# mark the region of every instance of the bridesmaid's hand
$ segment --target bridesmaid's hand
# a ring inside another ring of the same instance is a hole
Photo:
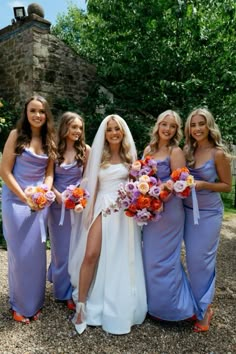
[[[206,189],[205,186],[206,182],[204,181],[199,180],[195,180],[195,187],[196,191],[197,191],[201,190]]]

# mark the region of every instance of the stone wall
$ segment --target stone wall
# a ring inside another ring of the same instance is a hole
[[[82,59],[72,50],[50,33],[50,22],[34,14],[32,14],[10,26],[6,27],[0,31],[0,97],[12,102],[17,106],[22,106],[27,98],[33,94],[37,93],[47,98],[52,107],[57,99],[68,99],[78,103],[78,105],[86,98],[94,84],[96,79],[96,68]]]

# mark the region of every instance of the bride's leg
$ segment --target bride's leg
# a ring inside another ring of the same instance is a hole
[[[78,302],[85,304],[87,296],[94,274],[100,254],[101,249],[102,235],[102,224],[101,213],[93,223],[89,231],[84,259],[81,266],[79,280],[79,293]],[[81,317],[81,313],[79,313],[77,319],[76,323],[80,323],[84,320]]]

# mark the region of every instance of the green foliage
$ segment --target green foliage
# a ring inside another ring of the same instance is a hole
[[[0,99],[0,132],[1,136],[0,147],[0,151],[2,151],[6,140],[10,131],[14,126],[16,122],[19,117],[19,113],[17,109],[10,103],[5,101],[2,99]]]
[[[130,116],[142,126],[153,124],[153,118],[147,121],[147,117],[155,117],[166,109],[171,108],[177,110],[184,119],[189,111],[199,106],[207,106],[213,113],[221,129],[224,139],[230,142],[235,142],[235,119],[236,99],[235,95],[236,81],[236,44],[235,40],[236,26],[236,5],[235,0],[218,1],[214,0],[179,0],[174,2],[169,0],[143,0],[139,1],[115,0],[89,0],[87,13],[80,12],[75,5],[69,5],[68,14],[60,17],[54,29],[54,33],[90,62],[94,63],[97,67],[99,80],[113,93],[115,98],[114,107],[124,113],[122,117]],[[139,125],[134,124],[134,129],[139,129]]]

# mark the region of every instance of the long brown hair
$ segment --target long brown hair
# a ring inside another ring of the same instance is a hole
[[[48,103],[46,99],[41,96],[37,95],[33,95],[26,101],[22,113],[21,117],[18,121],[16,127],[18,136],[17,137],[15,149],[15,153],[19,155],[22,154],[24,148],[29,145],[32,138],[32,132],[30,124],[28,119],[27,112],[27,106],[33,99],[42,103],[45,111],[46,116],[46,120],[45,124],[41,127],[42,146],[43,150],[50,158],[55,159],[56,157],[55,131],[53,117]]]
[[[69,111],[64,113],[61,117],[58,129],[58,146],[57,157],[59,165],[64,161],[64,154],[66,150],[67,145],[66,143],[66,139],[68,132],[70,124],[77,118],[82,122],[82,132],[80,138],[74,142],[74,147],[76,151],[76,155],[75,158],[78,164],[79,165],[80,165],[84,164],[86,157],[85,131],[83,118],[81,116],[74,112],[69,112]]]

